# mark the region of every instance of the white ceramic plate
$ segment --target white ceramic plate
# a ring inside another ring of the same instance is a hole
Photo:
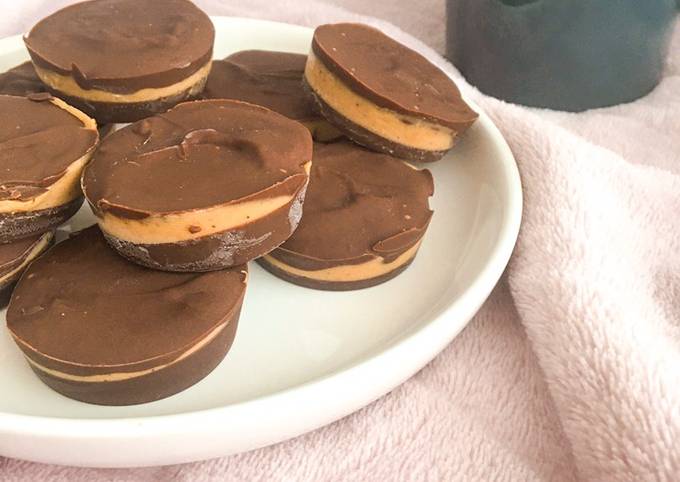
[[[350,414],[399,385],[430,361],[460,332],[488,296],[506,266],[518,233],[521,215],[521,184],[512,153],[491,120],[484,113],[452,154],[429,166],[435,177],[434,216],[415,263],[403,274],[384,285],[360,291],[340,293],[313,291],[278,280],[252,262],[251,277],[235,343],[224,362],[202,382],[180,394],[158,402],[128,407],[100,407],[70,400],[48,389],[33,374],[6,332],[3,310],[0,326],[0,454],[40,462],[88,466],[133,466],[170,464],[215,457],[256,448],[294,437]],[[247,19],[214,18],[217,33],[215,52],[216,59],[242,49],[268,49],[307,53],[312,33],[309,28]],[[0,40],[0,71],[28,58],[19,36]],[[64,229],[81,229],[94,221],[86,207]]]

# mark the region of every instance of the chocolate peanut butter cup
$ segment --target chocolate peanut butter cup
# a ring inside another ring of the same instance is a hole
[[[436,161],[454,146],[457,137],[479,117],[463,100],[457,87],[449,77],[421,55],[392,39],[373,27],[361,24],[341,23],[320,26],[315,30],[310,53],[305,67],[304,84],[316,101],[322,114],[352,140],[371,149],[414,161]]]
[[[154,401],[177,393],[196,383],[210,373],[226,355],[234,339],[247,281],[246,265],[209,273],[170,273],[147,269],[126,261],[110,249],[97,226],[91,226],[60,243],[30,265],[16,286],[7,313],[9,331],[34,371],[47,386],[68,397],[86,402],[105,405],[128,405]]]
[[[200,94],[210,71],[214,34],[214,28],[208,16],[188,0],[91,0],[64,8],[38,22],[24,39],[38,75],[52,93],[96,118],[99,123],[131,122],[168,109],[179,102],[196,97]]]
[[[0,95],[0,165],[4,167],[0,171],[0,244],[46,232],[66,221],[79,209],[83,199],[80,187],[80,175],[85,165],[89,160],[99,139],[95,122],[83,113],[45,92],[23,97]]]
[[[48,232],[27,238],[21,239],[11,243],[0,244],[0,306],[4,306],[8,302],[12,287],[29,264],[46,250],[52,243],[54,239],[54,231],[48,231]]]
[[[303,123],[310,131],[316,141],[328,142],[341,137],[341,133],[321,116],[313,100],[309,96],[301,84],[307,56],[294,53],[254,50],[236,52],[222,61],[214,61],[203,95],[207,99],[234,99],[266,107],[285,116]]]
[[[400,159],[370,151],[349,142],[330,144],[315,144],[313,163],[303,217],[295,233],[280,247],[258,260],[263,267],[277,276],[293,283],[311,288],[329,290],[350,290],[370,287],[386,281],[401,273],[414,259],[430,221],[429,197],[433,194],[433,181],[429,170],[418,170]]]
[[[107,239],[120,254],[139,264],[153,268],[172,271],[208,271],[241,264],[267,253],[285,241],[297,227],[301,214],[312,156],[312,141],[309,131],[301,124],[263,107],[232,100],[204,100],[181,104],[165,113],[134,123],[107,136],[83,174],[83,190]]]

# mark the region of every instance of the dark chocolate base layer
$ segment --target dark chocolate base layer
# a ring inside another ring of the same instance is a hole
[[[58,378],[31,365],[37,376],[49,387],[69,398],[97,405],[119,406],[146,403],[162,399],[178,393],[199,382],[214,370],[225,357],[234,340],[238,323],[240,308],[226,327],[208,344],[193,354],[169,366],[136,378],[120,381],[90,382],[72,381]]]
[[[369,131],[348,119],[330,106],[322,99],[317,95],[307,81],[303,77],[303,84],[306,90],[314,99],[322,115],[332,124],[354,142],[372,150],[415,162],[432,162],[441,159],[449,150],[437,151],[431,151],[413,148],[402,144],[396,143]]]
[[[107,242],[121,255],[131,261],[146,267],[165,271],[184,272],[202,272],[218,270],[246,263],[271,251],[286,241],[298,226],[302,213],[302,205],[306,188],[302,188],[292,201],[262,218],[255,221],[241,229],[236,229],[201,237],[194,240],[172,243],[150,244],[137,244],[112,236],[102,229]]]
[[[287,272],[271,264],[264,258],[260,258],[255,261],[270,273],[279,278],[302,287],[319,290],[330,291],[347,291],[364,289],[378,285],[390,280],[399,275],[409,267],[413,260],[413,258],[405,264],[386,274],[377,277],[364,280],[340,282],[323,281],[297,276]]]
[[[72,217],[80,208],[83,202],[83,196],[79,197],[63,205],[52,208],[28,212],[0,213],[0,243],[6,243],[32,236],[44,233],[62,224]]]
[[[164,112],[181,102],[197,99],[203,89],[206,79],[203,79],[198,83],[183,91],[174,95],[144,102],[122,103],[101,102],[82,99],[77,97],[71,96],[48,86],[50,93],[82,111],[96,120],[98,124],[119,123],[125,123],[134,122],[156,114]]]

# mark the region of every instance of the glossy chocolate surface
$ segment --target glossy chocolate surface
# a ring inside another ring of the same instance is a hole
[[[434,188],[431,173],[426,170],[417,170],[400,160],[389,156],[372,152],[346,141],[330,144],[315,144],[312,168],[302,219],[296,231],[272,256],[294,267],[307,270],[316,270],[347,264],[359,264],[379,257],[389,262],[414,245],[422,238],[432,215],[428,202]]]
[[[215,32],[209,17],[188,0],[92,0],[75,4],[58,11],[37,23],[25,38],[25,42],[34,63],[43,68],[72,77],[82,89],[97,89],[119,93],[131,93],[141,89],[172,85],[191,75],[211,59]]]
[[[87,199],[98,214],[108,210],[119,217],[142,218],[154,214],[172,213],[211,207],[258,196],[293,195],[308,181],[304,165],[311,160],[312,144],[309,132],[303,125],[265,108],[236,101],[222,100],[208,100],[181,104],[167,112],[135,123],[107,136],[83,174],[83,185]]]
[[[396,41],[374,28],[363,24],[341,23],[320,26],[315,31],[312,44],[312,51],[328,68],[353,90],[380,106],[411,116],[423,118],[459,131],[464,130],[475,121],[478,116],[463,100],[457,87],[447,75],[421,55]]]
[[[263,106],[295,120],[308,120],[320,118],[318,112],[302,86],[302,79],[307,56],[293,53],[253,50],[236,52],[220,62],[215,60],[203,94],[204,98],[221,98],[239,100]]]

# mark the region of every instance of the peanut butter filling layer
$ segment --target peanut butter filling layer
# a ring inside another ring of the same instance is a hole
[[[91,101],[121,104],[122,103],[131,103],[148,102],[176,95],[189,90],[190,95],[199,94],[211,70],[212,60],[208,62],[188,77],[172,85],[156,88],[145,88],[129,94],[115,93],[97,89],[82,89],[72,77],[42,68],[36,65],[35,69],[37,74],[43,82],[52,88],[69,96]]]
[[[27,199],[10,199],[0,200],[0,213],[23,212],[28,212],[52,208],[66,204],[81,195],[80,180],[81,173],[93,155],[95,144],[81,157],[73,161],[59,179],[46,187],[44,192]],[[82,122],[84,128],[97,132],[96,122],[80,111],[57,98],[49,98],[48,102],[67,112]]]
[[[38,242],[34,246],[20,265],[0,277],[0,285],[19,273],[48,247],[54,235],[51,231],[44,234]]]
[[[117,216],[111,212],[105,212],[98,220],[99,227],[108,234],[122,240],[137,244],[151,244],[172,243],[193,240],[206,236],[246,226],[259,220],[287,204],[292,204],[300,191],[296,191],[290,195],[281,195],[267,198],[238,201],[209,208],[169,214],[158,214],[139,219]],[[311,161],[303,167],[308,176],[311,169]]]
[[[119,239],[137,244],[150,244],[171,243],[196,239],[205,236],[226,231],[255,222],[281,207],[293,202],[295,195],[290,195],[233,203],[227,205],[217,206],[206,209],[173,214],[155,215],[140,219],[121,218],[107,211],[99,221],[100,228],[107,233]]]
[[[213,329],[210,333],[171,362],[147,369],[131,372],[115,372],[108,374],[86,375],[75,375],[44,367],[27,356],[25,358],[33,367],[54,377],[69,381],[94,383],[101,382],[118,382],[149,375],[160,370],[167,368],[181,361],[202,349],[218,336],[227,326],[229,322],[225,322]],[[16,342],[26,346],[21,340],[15,338]]]
[[[421,241],[420,241],[392,261],[386,263],[382,258],[378,257],[364,263],[356,264],[342,265],[319,270],[306,270],[294,267],[280,261],[268,254],[263,257],[266,262],[292,275],[318,281],[335,282],[348,282],[368,280],[387,274],[409,263],[415,256],[420,245]]]
[[[432,151],[441,151],[450,149],[453,145],[455,140],[455,132],[449,128],[420,118],[399,113],[379,106],[350,89],[342,80],[328,69],[314,54],[310,51],[305,69],[305,78],[308,84],[323,101],[340,114],[352,122],[373,133],[388,140],[411,148]]]
[[[25,201],[17,200],[8,200],[0,201],[0,212],[4,213],[13,212],[29,212],[52,208],[66,204],[81,195],[79,181],[83,169],[92,156],[92,152],[89,153],[77,160],[69,167],[64,175],[56,182],[47,188],[47,191],[35,197]]]

